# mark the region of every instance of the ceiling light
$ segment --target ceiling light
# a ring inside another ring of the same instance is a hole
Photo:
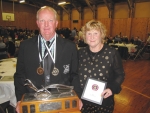
[[[19,3],[24,3],[26,1],[24,0],[20,0]]]
[[[63,5],[67,3],[65,2],[64,0],[63,2],[59,2],[58,5]]]

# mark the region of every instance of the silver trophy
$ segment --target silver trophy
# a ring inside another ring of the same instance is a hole
[[[44,88],[38,89],[37,89],[35,85],[30,81],[32,80],[27,79],[24,81],[28,82],[24,84],[24,86],[28,86],[35,91],[35,92],[34,96],[38,99],[36,100],[46,100],[51,99],[49,98],[53,95],[52,92],[48,91],[49,87],[50,89],[53,88],[57,89],[58,93],[57,97],[62,97],[64,95],[72,95],[72,92],[74,87],[73,86],[69,86],[61,84],[54,84],[46,86],[47,87],[41,86]]]

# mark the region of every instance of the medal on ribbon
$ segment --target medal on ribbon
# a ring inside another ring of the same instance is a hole
[[[40,65],[37,69],[37,73],[40,75],[43,75],[44,71],[44,70]]]
[[[54,67],[52,73],[52,75],[57,76],[59,73],[58,67],[57,69],[54,65]]]

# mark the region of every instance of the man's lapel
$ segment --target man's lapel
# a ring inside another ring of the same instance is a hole
[[[59,59],[59,57],[61,57],[63,50],[62,52],[63,48],[63,42],[60,38],[60,37],[57,36],[56,39],[56,61],[55,62],[56,64]]]

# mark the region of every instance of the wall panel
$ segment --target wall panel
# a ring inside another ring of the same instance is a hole
[[[65,21],[62,21],[61,25],[62,23],[62,27],[59,28],[65,28],[66,27],[70,28],[70,23],[72,23],[68,20],[63,20]]]
[[[81,25],[80,21],[79,21],[80,17],[79,16],[79,12],[77,10],[73,9],[72,11],[72,15],[71,28],[72,30],[75,26],[75,28],[80,29]],[[79,23],[73,23],[73,20],[77,20],[78,22]]]
[[[63,20],[69,20],[69,15],[65,12],[63,12]]]
[[[149,18],[147,26],[147,33],[150,33],[150,18]]]
[[[93,13],[90,8],[85,8],[84,11],[84,20],[89,20],[93,19]]]
[[[113,36],[113,37],[117,35],[125,36],[126,35],[125,32],[126,34],[127,24],[127,19],[113,19],[112,24],[112,32],[111,36]]]
[[[138,36],[139,36],[139,38],[143,40],[144,41],[145,41],[147,36],[147,32],[148,24],[150,19],[148,18],[133,18],[132,24],[131,35],[135,37]]]
[[[107,7],[106,6],[102,6],[100,5],[97,10],[97,17],[98,19],[103,18],[109,18],[109,12]]]
[[[91,19],[84,19],[83,21],[83,25],[84,25],[89,21],[93,19]]]
[[[112,17],[117,18],[128,18],[129,16],[129,9],[127,3],[123,3],[119,4],[116,4],[114,7],[114,16]]]
[[[136,3],[135,5],[135,9],[136,11],[135,12],[135,16],[134,17],[136,18],[141,17],[139,18],[144,17],[150,17],[150,2],[144,2],[140,3]]]
[[[131,37],[131,32],[132,22],[132,18],[128,18],[127,21],[126,33],[125,33],[128,38],[130,39]]]
[[[104,24],[107,30],[107,36],[111,35],[110,34],[110,25],[111,19],[109,18],[102,18],[97,20],[101,21],[103,24]]]

